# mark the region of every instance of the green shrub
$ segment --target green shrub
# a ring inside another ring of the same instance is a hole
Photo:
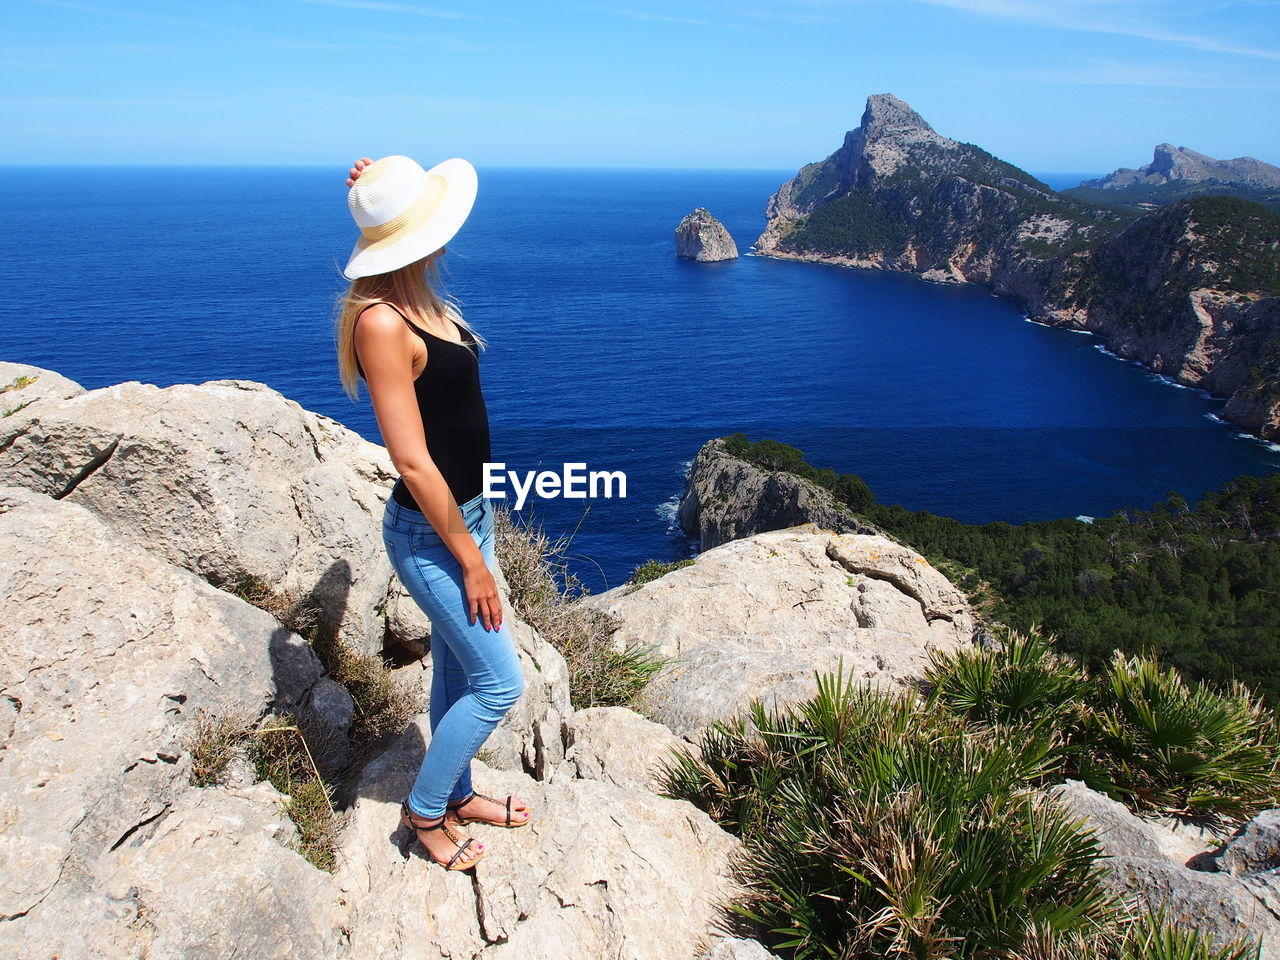
[[[1119,653],[1095,686],[1074,753],[1080,778],[1096,789],[1102,789],[1137,810],[1150,810],[1190,816],[1209,816],[1235,821],[1280,804],[1280,728],[1274,715],[1240,682],[1222,692],[1205,684],[1188,685],[1174,669],[1162,667],[1155,658],[1127,657]]]
[[[207,787],[221,782],[231,761],[242,749],[255,723],[255,719],[246,713],[235,715],[215,715],[199,708],[192,719],[192,725],[183,746],[191,755],[190,783],[198,787]]]
[[[1174,669],[1162,667],[1154,657],[1127,657],[1117,651],[1106,672],[1093,677],[1073,659],[1057,652],[1050,638],[1014,632],[999,646],[932,653],[926,671],[930,703],[975,723],[1001,728],[1011,737],[1029,730],[1057,734],[1055,779],[1072,776],[1140,811],[1238,821],[1276,804],[1280,796],[1280,735],[1275,714],[1239,682],[1222,692],[1205,684],[1188,685]]]
[[[931,698],[957,714],[974,721],[1010,725],[1024,724],[1050,731],[1073,727],[1088,690],[1088,676],[1074,659],[1057,653],[1050,638],[1035,629],[1025,632],[1009,631],[1005,642],[989,646],[976,645],[949,653],[930,648],[924,681],[932,688]]]
[[[909,692],[891,692],[843,677],[843,664],[837,675],[818,675],[815,696],[780,710],[766,708],[758,697],[732,718],[709,724],[694,752],[676,751],[661,766],[665,795],[691,801],[744,841],[733,871],[745,892],[723,907],[758,924],[771,948],[797,960],[813,958],[916,960],[1248,960],[1256,955],[1240,942],[1218,949],[1107,891],[1095,835],[1062,805],[1037,788],[1055,764],[1052,735],[1034,720],[1036,698],[1012,696],[976,721]],[[1062,686],[1081,682],[1069,663],[1056,663],[1041,640],[1022,638],[1005,679],[1030,674],[1029,686],[1062,703]],[[1018,685],[996,681],[988,688],[1015,692]],[[997,657],[991,675],[1003,673]]]
[[[1260,944],[1247,938],[1238,938],[1215,948],[1210,938],[1198,930],[1169,920],[1162,913],[1130,907],[1114,925],[1104,927],[1090,934],[1074,932],[1064,935],[1058,934],[1047,924],[1037,925],[1030,930],[1023,947],[1007,954],[1004,960],[1259,960]]]
[[[680,560],[665,562],[654,560],[650,560],[636,567],[628,581],[635,588],[657,579],[673,571],[690,565],[694,562],[693,558],[685,558]]]
[[[249,755],[254,764],[259,779],[267,781],[288,798],[287,810],[298,830],[296,845],[299,853],[315,866],[326,871],[335,867],[339,824],[328,786],[323,781],[293,716],[288,714],[269,714],[253,732],[249,745]]]
[[[746,841],[738,869],[750,895],[730,907],[772,933],[775,947],[795,950],[794,957],[900,957],[983,956],[1021,944],[1028,923],[1041,918],[1057,930],[1088,929],[1110,918],[1113,902],[1103,890],[1094,840],[1056,804],[1029,788],[1042,775],[1051,747],[1047,737],[1024,736],[1012,742],[970,726],[954,713],[927,709],[919,698],[843,680],[843,667],[837,677],[819,676],[816,696],[782,711],[766,710],[757,698],[733,721],[712,724],[694,755],[677,754],[663,769],[667,794],[696,802]]]

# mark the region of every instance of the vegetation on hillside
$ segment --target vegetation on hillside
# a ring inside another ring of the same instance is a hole
[[[1246,686],[1237,682],[1223,689],[1205,683],[1192,684],[1153,658],[1116,654],[1101,672],[1092,673],[1057,648],[1055,638],[1034,631],[1023,634],[1013,631],[1000,643],[973,646],[944,654],[931,650],[925,681],[931,689],[928,703],[1014,738],[1049,736],[1052,773],[1042,783],[1060,782],[1064,777],[1075,778],[1140,812],[1194,818],[1205,824],[1234,825],[1280,803],[1280,728],[1275,711],[1266,707]]]
[[[843,677],[843,667],[835,674],[817,675],[817,694],[780,711],[755,698],[735,717],[710,725],[694,753],[675,751],[661,770],[666,795],[693,802],[744,841],[734,872],[747,891],[727,908],[758,923],[770,948],[794,960],[816,958],[918,960],[961,958],[1016,960],[1243,960],[1257,956],[1257,946],[1241,942],[1215,947],[1108,890],[1096,835],[1043,785],[1061,781],[1066,756],[1051,718],[1070,701],[1054,683],[1004,685],[1004,694],[1037,690],[1018,705],[1005,696],[999,717],[969,718],[954,694],[933,700]],[[1064,665],[1043,669],[1045,676],[1061,671],[1069,690],[1078,690],[1079,679]],[[1150,773],[1137,767],[1124,782],[1139,793]],[[1124,705],[1141,706],[1141,690],[1121,690],[1116,696]],[[965,669],[937,659],[939,675],[955,677]],[[1269,782],[1277,782],[1273,752]]]
[[[1113,207],[1135,213],[1145,212],[1153,207],[1167,205],[1193,197],[1207,195],[1226,195],[1261,204],[1280,213],[1280,190],[1272,189],[1266,190],[1214,180],[1187,181],[1178,180],[1159,184],[1136,184],[1115,188],[1103,188],[1080,186],[1061,191],[1063,195],[1092,206]]]
[[[1196,288],[1263,296],[1280,296],[1280,214],[1249,201],[1223,196],[1205,196],[1182,201],[1142,217],[1109,242],[1100,245],[1081,280],[1077,298],[1083,303],[1104,308],[1117,321],[1163,329],[1177,323],[1184,313],[1187,295]],[[1135,278],[1147,278],[1155,271],[1159,284],[1135,282]]]
[[[1090,235],[1107,236],[1130,218],[1123,213],[1103,211],[1057,193],[1031,175],[972,144],[963,143],[952,149],[930,146],[914,148],[910,160],[892,174],[878,179],[873,189],[854,188],[820,205],[794,224],[784,238],[783,248],[796,252],[816,252],[867,258],[882,254],[888,259],[900,256],[910,245],[927,250],[940,266],[956,243],[973,244],[978,256],[1007,241],[1024,220],[1043,213],[1067,222],[1073,228],[1053,242],[1027,243],[1027,252],[1054,256],[1082,246]],[[828,192],[837,186],[827,164],[805,169],[805,182],[822,183]],[[970,185],[986,188],[973,193]]]
[[[1058,635],[1062,651],[1077,655],[1090,670],[1106,670],[1114,651],[1153,655],[1193,680],[1222,684],[1243,680],[1273,706],[1280,702],[1280,474],[1237,477],[1191,506],[1175,493],[1149,509],[1121,509],[1089,522],[1066,518],[1015,525],[1008,523],[967,524],[928,512],[879,503],[866,483],[855,475],[811,467],[797,448],[769,439],[753,442],[739,433],[725,439],[729,452],[766,469],[787,471],[825,487],[852,512],[920,552],[991,613],[993,619],[1024,631],[1037,626]]]

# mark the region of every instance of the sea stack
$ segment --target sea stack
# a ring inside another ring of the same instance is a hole
[[[726,260],[736,258],[738,253],[735,243],[723,224],[704,208],[700,207],[682,219],[675,232],[677,256],[703,262]]]

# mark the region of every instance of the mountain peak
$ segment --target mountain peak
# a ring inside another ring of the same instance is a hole
[[[906,131],[918,131],[934,133],[933,129],[909,104],[889,93],[868,96],[860,125],[864,136],[868,140]]]
[[[1121,168],[1103,179],[1085,181],[1082,186],[1094,188],[1115,189],[1139,186],[1149,187],[1178,181],[1191,183],[1209,180],[1251,188],[1274,189],[1280,186],[1280,169],[1250,157],[1239,157],[1232,160],[1219,160],[1205,154],[1165,142],[1154,147],[1152,162],[1138,169]]]

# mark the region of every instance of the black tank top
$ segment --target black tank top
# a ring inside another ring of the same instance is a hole
[[[427,450],[445,479],[456,502],[461,505],[483,492],[483,464],[490,460],[490,436],[486,408],[481,389],[478,367],[478,347],[474,335],[457,324],[463,343],[454,343],[421,330],[393,304],[388,303],[424,341],[428,347],[427,364],[413,383],[423,423]],[[392,499],[408,509],[420,510],[403,479],[398,478],[391,492]],[[363,379],[364,375],[357,356],[357,369]]]

